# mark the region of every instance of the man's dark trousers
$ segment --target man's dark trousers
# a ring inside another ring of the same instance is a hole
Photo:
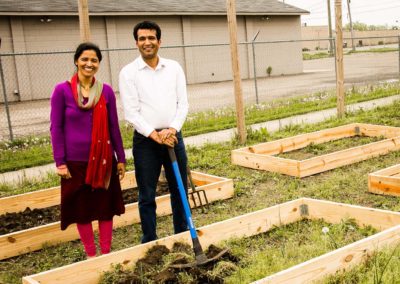
[[[164,166],[166,177],[168,182],[171,199],[171,204],[173,216],[174,232],[179,233],[187,230],[188,228],[185,215],[178,188],[166,145],[160,145],[151,139],[144,136],[135,131],[133,141],[133,153],[136,179],[139,191],[139,211],[141,222],[141,226],[143,234],[141,242],[144,243],[157,239],[156,228],[156,202],[155,202],[157,183],[161,172],[161,166]],[[180,172],[186,193],[187,193],[187,157],[181,132],[177,132],[178,143],[174,148]]]

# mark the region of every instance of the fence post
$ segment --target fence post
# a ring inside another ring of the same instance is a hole
[[[338,118],[343,118],[345,113],[345,108],[344,85],[344,77],[343,54],[343,44],[342,21],[342,0],[335,0],[335,5],[336,39],[336,69],[337,79],[336,83],[337,105],[337,110]]]
[[[399,67],[398,65],[399,69],[399,80],[400,78],[400,34],[398,37],[398,55]]]
[[[8,103],[8,99],[7,97],[5,83],[3,70],[2,63],[2,58],[0,54],[0,74],[3,92],[5,109],[7,117],[9,132],[10,139],[12,142],[14,138],[13,135],[12,129],[10,116]]]
[[[253,36],[252,44],[253,62],[253,66],[254,80],[255,86],[256,100],[256,104],[259,104],[258,89],[257,81],[256,64],[255,47],[255,41],[260,31],[259,29],[258,31],[254,37]]]

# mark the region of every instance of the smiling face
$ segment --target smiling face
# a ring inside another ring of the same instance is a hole
[[[79,57],[75,62],[77,69],[79,77],[83,77],[90,78],[94,76],[98,70],[99,66],[99,59],[96,54],[95,50],[86,50],[82,52],[82,53]]]
[[[142,56],[145,61],[150,60],[157,58],[157,55],[161,42],[162,41],[157,39],[156,30],[144,29],[139,29],[137,32],[137,38],[136,45],[138,48]]]

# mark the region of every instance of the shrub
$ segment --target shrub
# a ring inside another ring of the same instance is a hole
[[[269,77],[271,75],[272,71],[272,67],[270,66],[268,66],[266,70],[266,72],[268,75]]]

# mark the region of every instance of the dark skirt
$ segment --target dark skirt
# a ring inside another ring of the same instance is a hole
[[[95,220],[111,220],[114,215],[122,215],[125,211],[119,178],[117,174],[116,162],[113,163],[112,173],[109,187],[107,190],[103,189],[92,189],[90,185],[85,184],[85,179],[88,162],[86,162],[68,161],[67,165],[72,177],[69,179],[61,179],[61,230],[65,230],[71,223],[89,223]]]

